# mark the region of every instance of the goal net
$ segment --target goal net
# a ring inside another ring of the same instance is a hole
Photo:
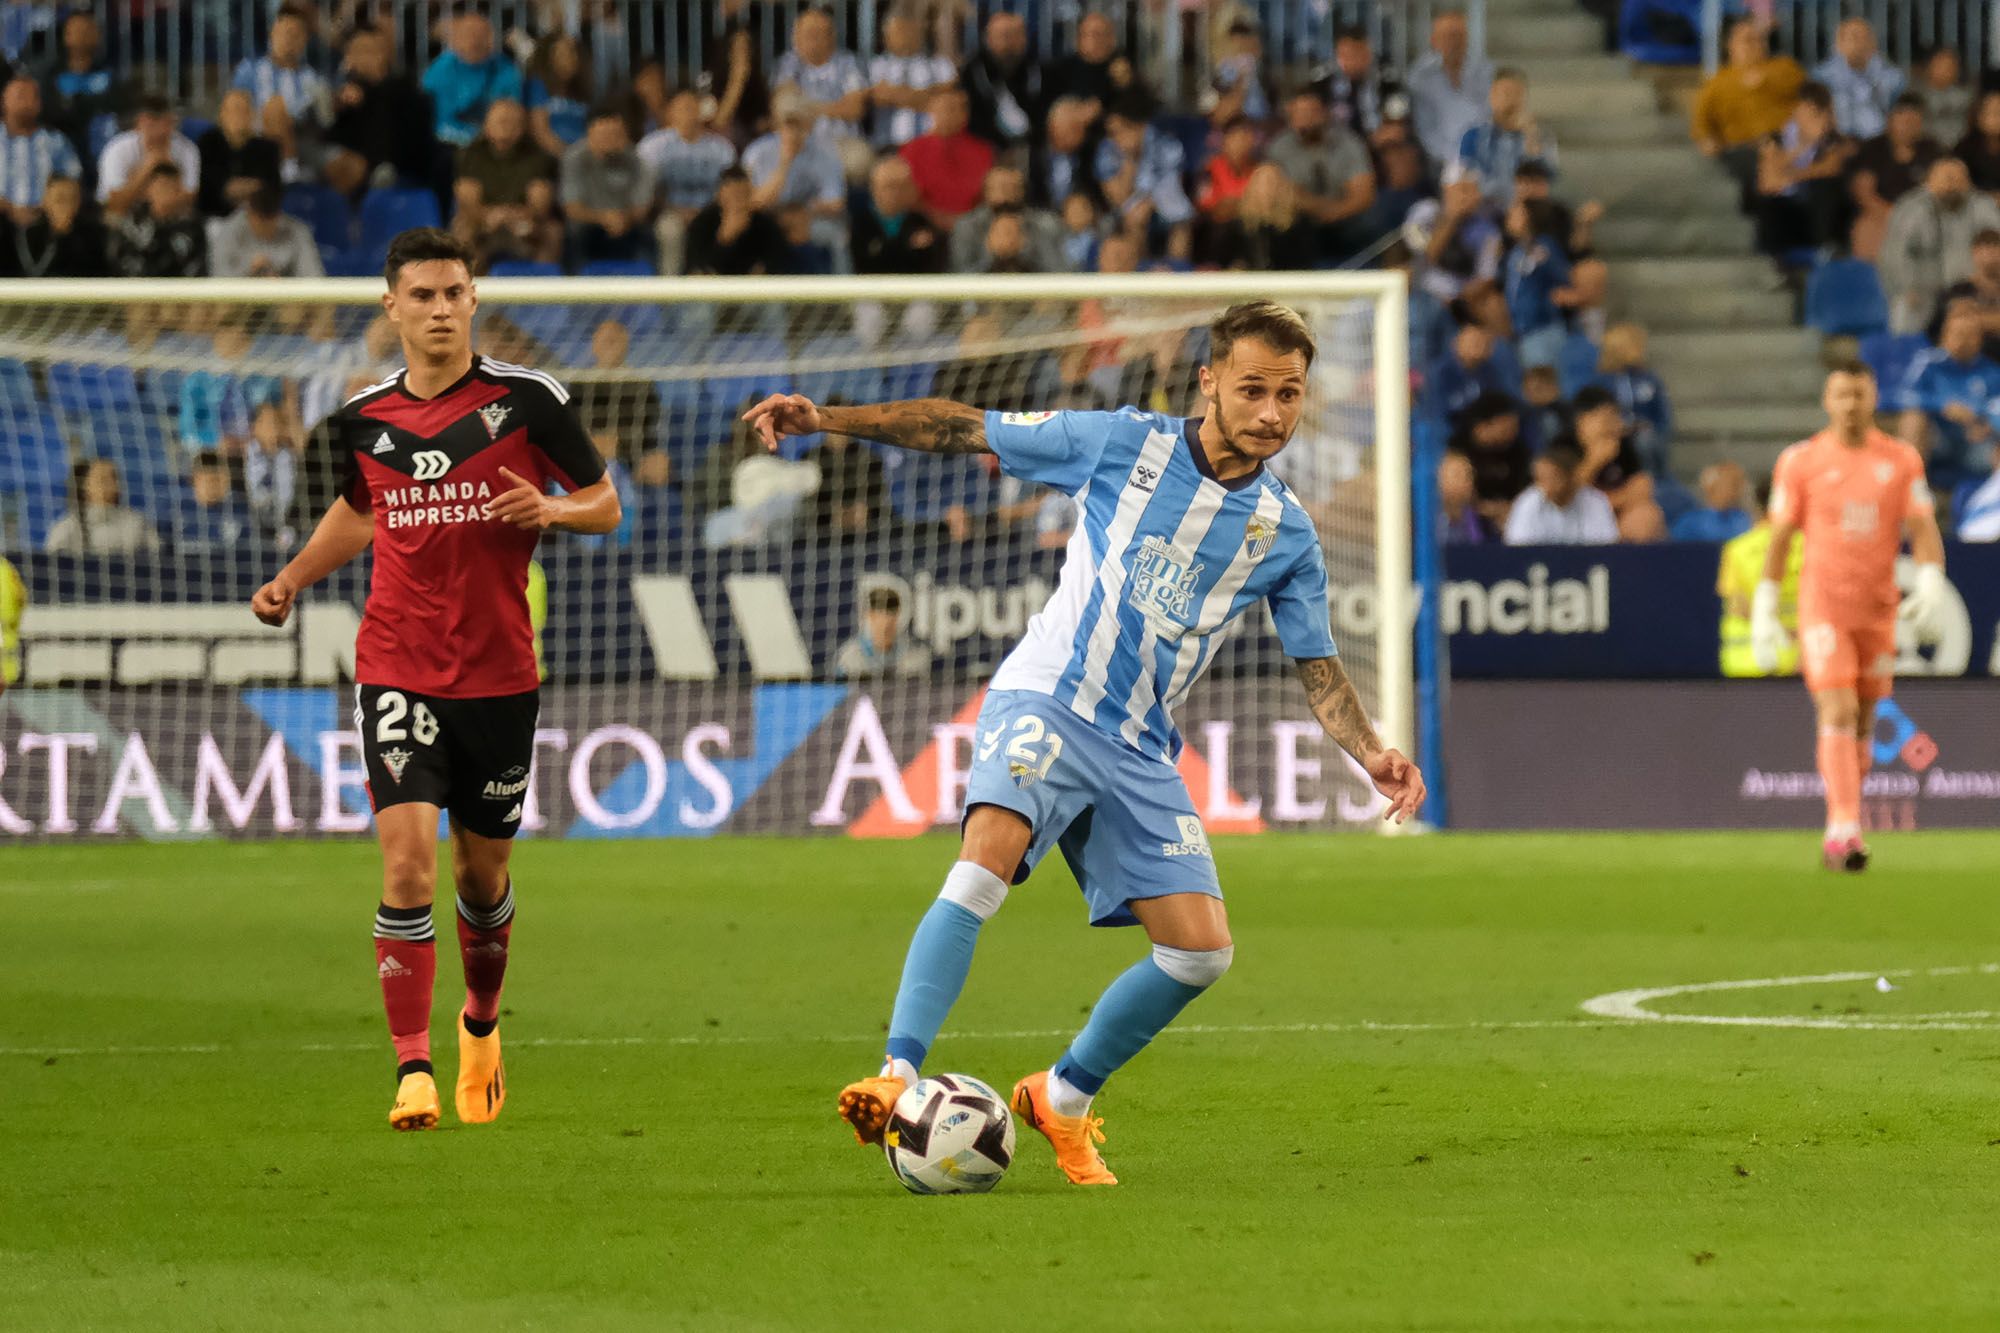
[[[1320,342],[1301,428],[1274,467],[1319,525],[1331,577],[1330,617],[1347,667],[1391,742],[1409,748],[1413,733],[1406,350],[1401,278],[1380,274],[859,280],[483,280],[475,339],[481,353],[561,378],[617,481],[627,518],[616,534],[545,537],[529,585],[545,677],[535,768],[526,776],[524,826],[531,836],[700,836],[732,832],[903,836],[957,823],[983,684],[1053,587],[1077,510],[1068,497],[997,474],[986,458],[922,456],[835,438],[798,441],[769,456],[737,421],[748,402],[782,389],[837,403],[938,396],[1010,412],[1119,406],[1198,416],[1207,321],[1232,300],[1275,295],[1304,313]],[[370,575],[367,557],[306,593],[284,630],[259,625],[247,601],[302,542],[332,497],[337,471],[323,421],[346,396],[401,366],[374,281],[0,285],[0,545],[25,591],[16,681],[0,699],[0,836],[18,839],[362,834],[370,823],[353,712],[353,645]],[[1379,805],[1368,785],[1318,729],[1261,607],[1242,619],[1180,711],[1183,774],[1211,832],[1372,826]]]

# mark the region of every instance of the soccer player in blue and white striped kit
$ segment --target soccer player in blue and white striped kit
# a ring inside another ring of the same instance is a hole
[[[911,1084],[967,977],[978,933],[1016,883],[1057,847],[1075,872],[1094,926],[1141,924],[1153,944],[1150,954],[1113,981],[1054,1068],[1024,1077],[1013,1090],[1013,1109],[1051,1141],[1063,1172],[1077,1185],[1116,1184],[1098,1151],[1102,1122],[1088,1113],[1097,1090],[1231,965],[1232,940],[1207,839],[1174,764],[1182,746],[1171,712],[1207,666],[1227,627],[1260,599],[1268,603],[1284,651],[1295,659],[1315,717],[1368,774],[1398,821],[1418,811],[1426,790],[1417,766],[1378,739],[1331,640],[1323,550],[1306,510],[1265,465],[1291,439],[1303,407],[1315,341],[1298,313],[1266,300],[1233,305],[1211,325],[1211,363],[1199,371],[1206,413],[1189,421],[1129,408],[1114,412],[994,413],[939,399],[825,409],[798,395],[773,395],[746,415],[768,441],[829,431],[930,453],[994,453],[1005,472],[1072,493],[1082,512],[1055,592],[994,676],[977,725],[960,855],[911,942],[893,1012],[883,1071],[842,1091],[838,1109],[864,1143],[880,1143],[894,1101]]]

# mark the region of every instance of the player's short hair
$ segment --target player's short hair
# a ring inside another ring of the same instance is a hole
[[[1495,70],[1491,80],[1495,82],[1506,80],[1518,83],[1524,86],[1529,82],[1527,76],[1521,67],[1513,66],[1502,66]]]
[[[1800,86],[1796,100],[1800,103],[1807,104],[1823,112],[1830,112],[1834,106],[1831,92],[1825,85],[1816,81],[1808,81]]]
[[[1254,337],[1281,353],[1301,352],[1309,369],[1316,355],[1316,342],[1305,320],[1295,310],[1271,300],[1254,300],[1231,305],[1210,324],[1210,365],[1219,365],[1227,361],[1237,340]]]
[[[137,101],[135,111],[140,115],[169,116],[174,114],[174,105],[168,98],[159,94],[144,94]]]
[[[1872,381],[1876,378],[1874,370],[1866,362],[1856,359],[1846,359],[1834,363],[1828,370],[1829,378],[1836,376],[1857,376]]]
[[[1537,158],[1524,158],[1517,165],[1514,172],[1514,180],[1536,180],[1553,183],[1554,173],[1543,159]]]
[[[1985,246],[2000,245],[2000,229],[1984,228],[1974,234],[1971,244],[1975,248]]]
[[[468,274],[472,272],[475,256],[471,248],[448,232],[438,228],[425,227],[405,230],[392,239],[386,254],[384,266],[385,283],[393,292],[402,268],[408,264],[435,261],[456,261],[466,266]]]

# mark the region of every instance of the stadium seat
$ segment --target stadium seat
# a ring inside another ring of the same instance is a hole
[[[436,195],[427,189],[398,186],[370,191],[363,199],[360,215],[359,252],[372,259],[373,266],[379,268],[391,239],[400,232],[413,228],[441,226],[442,220]]]
[[[1819,265],[1808,276],[1805,293],[1805,323],[1823,334],[1859,336],[1881,332],[1888,326],[1888,304],[1874,266],[1864,261],[1851,259],[1833,259]]]
[[[60,416],[78,418],[109,412],[128,412],[136,414],[141,410],[141,400],[134,372],[127,366],[101,363],[59,363],[48,366],[48,385],[52,405]]]
[[[21,494],[53,489],[60,491],[68,485],[69,453],[56,421],[45,412],[39,412],[0,423],[0,493]]]
[[[658,271],[656,266],[641,260],[597,260],[585,264],[580,271],[581,276],[592,277],[654,277]]]
[[[301,182],[288,186],[283,197],[283,209],[285,213],[306,223],[322,253],[341,252],[353,247],[354,216],[346,198],[336,190],[319,183]]]
[[[1620,50],[1635,61],[1668,65],[1698,65],[1703,57],[1700,35],[1702,20],[1703,0],[1625,0],[1619,17],[1617,37]],[[1727,14],[1741,13],[1742,6],[1739,0],[1724,0],[1723,10]]]
[[[514,259],[505,259],[493,262],[489,269],[489,275],[495,277],[563,277],[561,266],[551,262]]]
[[[40,550],[46,542],[50,528],[67,508],[66,489],[39,489],[27,491],[20,496],[14,510],[17,516],[16,530],[19,534],[21,546],[25,549]]]
[[[1558,355],[1556,368],[1561,391],[1565,399],[1572,397],[1580,389],[1588,385],[1597,376],[1600,353],[1598,346],[1585,334],[1573,331],[1565,341]]]
[[[1879,332],[1863,335],[1859,340],[1859,356],[1874,372],[1881,387],[1883,406],[1890,409],[1897,405],[1893,400],[1912,360],[1930,344],[1923,334],[1898,334]]]

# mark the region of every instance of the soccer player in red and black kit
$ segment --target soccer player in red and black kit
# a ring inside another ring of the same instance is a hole
[[[526,593],[529,560],[544,529],[606,533],[620,522],[619,500],[563,386],[541,372],[473,355],[470,335],[477,303],[468,250],[444,231],[422,228],[398,235],[387,250],[385,310],[400,333],[407,369],[352,397],[334,416],[336,455],[345,472],[341,491],[305,546],[253,599],[253,610],[266,624],[284,624],[298,594],[374,545],[372,584],[356,647],[357,715],[384,865],[383,890],[374,928],[378,974],[398,1064],[391,1124],[399,1130],[431,1129],[441,1114],[428,1035],[435,969],[434,898],[438,813],[449,811],[458,926],[467,997],[458,1025],[460,1059],[455,1102],[460,1121],[481,1124],[497,1117],[506,1096],[496,1019],[514,907],[508,860],[526,792],[539,702],[535,648]],[[569,494],[546,494],[551,481]]]

